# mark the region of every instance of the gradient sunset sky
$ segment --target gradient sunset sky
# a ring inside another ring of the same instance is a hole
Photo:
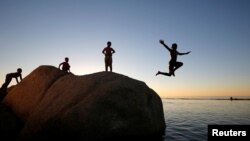
[[[184,96],[250,96],[250,0],[0,0],[0,76],[0,85],[4,83],[5,75],[10,72],[15,72],[18,67],[23,68],[23,77],[27,76],[31,71],[41,65],[52,65],[58,67],[59,63],[63,62],[65,57],[69,57],[72,72],[77,75],[81,75],[90,74],[96,72],[104,71],[104,58],[102,51],[108,41],[112,41],[112,46],[116,52],[113,57],[113,71],[145,82],[148,86],[156,91],[161,97]],[[173,43],[177,43],[179,52],[193,51],[188,55],[180,56],[177,59],[185,64],[177,71],[175,77],[160,76],[155,76],[158,70],[168,72],[168,64],[170,57],[169,52],[159,43],[159,39],[164,39],[166,44],[170,46]],[[16,84],[14,79],[11,84]]]

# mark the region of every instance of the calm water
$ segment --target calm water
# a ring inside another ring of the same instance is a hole
[[[234,101],[226,100],[203,100],[181,99],[162,99],[163,104],[164,108],[165,119],[167,127],[166,130],[166,134],[164,138],[165,141],[207,141],[207,125],[210,124],[244,124],[242,125],[250,124],[250,100],[232,100]]]

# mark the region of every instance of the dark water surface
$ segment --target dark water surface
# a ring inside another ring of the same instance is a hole
[[[207,128],[208,124],[234,124],[245,125],[250,124],[250,100],[232,100],[204,99],[162,99],[164,110],[165,120],[167,127],[165,133],[164,140],[167,141],[207,141]]]

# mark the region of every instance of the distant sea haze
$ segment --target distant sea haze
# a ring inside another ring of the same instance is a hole
[[[162,97],[162,99],[181,99],[185,100],[183,99],[190,100],[231,100],[232,97],[232,100],[250,100],[250,96],[179,96],[177,97]]]
[[[245,125],[250,125],[250,113],[249,109],[250,105],[250,100],[230,100],[229,101],[230,97],[210,97],[202,98],[198,99],[198,97],[192,98],[181,97],[177,98],[162,98],[163,103],[165,120],[167,127],[165,132],[164,141],[174,141],[178,140],[185,141],[207,141],[207,131],[208,125],[215,124],[224,125],[228,124]],[[239,99],[241,98],[247,99],[250,97],[234,97]]]

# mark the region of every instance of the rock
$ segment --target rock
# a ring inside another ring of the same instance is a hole
[[[2,101],[8,93],[10,91],[16,86],[14,85],[12,85],[12,86],[6,89],[4,88],[0,88],[0,102],[2,102]]]
[[[10,108],[3,104],[2,105],[2,101],[4,98],[8,93],[14,86],[13,86],[7,89],[0,88],[0,123],[0,133],[1,141],[5,140],[7,141],[12,140],[16,140],[17,137],[21,130],[23,126],[22,122],[19,117],[18,117],[12,112]]]
[[[42,66],[38,68],[37,68],[17,85],[9,91],[8,95],[5,97],[4,102],[7,105],[12,108],[12,109],[17,115],[19,117],[23,120],[26,121],[29,116],[30,112],[35,109],[35,108],[40,102],[42,100],[48,89],[56,80],[65,75],[66,74],[54,67],[50,66]]]
[[[21,121],[8,107],[1,103],[0,104],[0,133],[1,141],[5,141],[16,140],[16,138],[21,130],[23,126],[22,122]]]
[[[6,90],[1,88],[0,89],[0,103],[2,101],[7,94]]]
[[[50,140],[54,139],[83,140],[94,140],[123,139],[129,137],[148,137],[161,136],[165,130],[165,125],[162,102],[159,96],[143,82],[136,80],[120,74],[107,72],[100,72],[88,75],[78,76],[67,74],[52,66],[40,66],[23,80],[23,81],[11,90],[4,100],[4,103],[10,107],[25,123],[24,127],[21,132],[19,140]]]

